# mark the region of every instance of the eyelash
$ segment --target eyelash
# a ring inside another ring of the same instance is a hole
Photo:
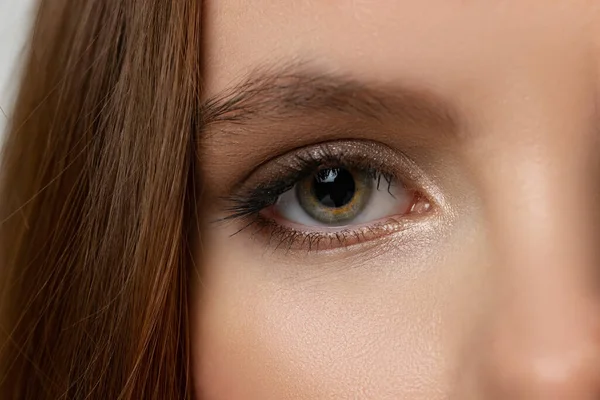
[[[327,165],[358,169],[366,172],[371,179],[377,180],[377,189],[383,184],[387,184],[388,192],[394,180],[398,180],[411,189],[413,181],[400,171],[391,171],[386,163],[377,161],[367,156],[334,151],[327,144],[323,144],[315,151],[299,151],[293,157],[292,162],[288,159],[285,165],[280,166],[286,171],[281,176],[224,198],[226,215],[219,222],[234,221],[242,221],[242,227],[231,235],[234,236],[248,229],[252,229],[254,234],[267,232],[268,244],[274,244],[275,249],[284,248],[290,249],[298,244],[308,250],[319,250],[321,244],[326,241],[327,247],[343,247],[366,241],[391,230],[400,230],[390,228],[388,221],[399,222],[398,218],[390,217],[385,221],[355,228],[333,232],[318,232],[297,230],[277,223],[274,219],[263,216],[261,212],[267,208],[274,205],[280,196],[293,188],[295,184],[313,174],[319,168]],[[415,198],[425,198],[420,192],[416,192]]]

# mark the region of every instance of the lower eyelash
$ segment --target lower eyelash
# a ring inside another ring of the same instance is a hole
[[[284,249],[288,251],[295,249],[303,249],[310,252],[351,246],[369,241],[385,235],[404,230],[410,223],[410,219],[405,216],[401,218],[389,217],[385,220],[349,229],[329,232],[317,231],[302,231],[282,225],[272,219],[267,218],[258,214],[245,217],[246,221],[243,227],[230,236],[234,236],[248,229],[252,230],[251,236],[255,238],[259,236],[276,250]]]

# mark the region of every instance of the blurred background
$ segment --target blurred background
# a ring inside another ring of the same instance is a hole
[[[26,42],[33,19],[34,11],[34,6],[38,0],[0,0],[0,112],[0,137],[2,137],[6,127],[7,121],[7,116],[12,112],[12,106],[19,78],[20,65],[26,50]]]

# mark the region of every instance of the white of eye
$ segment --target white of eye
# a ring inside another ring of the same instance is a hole
[[[382,178],[378,185],[378,180],[371,180],[371,190],[364,207],[357,215],[350,220],[346,220],[339,224],[330,224],[319,221],[312,217],[304,208],[297,197],[297,191],[295,186],[291,189],[281,195],[274,206],[277,214],[292,223],[309,227],[342,227],[366,224],[375,221],[388,217],[399,215],[403,215],[409,212],[410,208],[414,201],[414,192],[408,189],[403,185],[393,180],[389,183]]]

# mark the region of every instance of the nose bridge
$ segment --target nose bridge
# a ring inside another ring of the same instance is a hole
[[[505,176],[497,176],[496,182],[505,182],[503,190],[495,189],[496,194],[489,210],[497,262],[504,265],[502,272],[515,285],[524,284],[529,287],[528,291],[536,289],[566,289],[587,285],[597,263],[594,239],[598,223],[595,213],[593,186],[589,180],[589,171],[571,142],[571,146],[549,146],[539,145],[534,148],[514,149],[513,154],[521,154],[518,160],[513,160],[510,167],[504,169]]]
[[[516,139],[499,153],[509,155],[510,160],[491,158],[490,174],[485,181],[492,182],[486,190],[491,193],[486,200],[493,259],[495,302],[488,321],[488,337],[482,372],[494,395],[499,398],[550,399],[554,398],[585,399],[600,398],[600,357],[598,321],[600,313],[594,287],[595,269],[599,266],[597,246],[594,242],[598,224],[593,202],[597,186],[590,184],[585,134],[560,130],[566,124],[550,120],[537,124],[535,146]],[[588,129],[579,120],[570,127]]]
[[[486,113],[481,121],[477,121],[483,128],[474,150],[478,155],[477,165],[487,165],[484,171],[480,172],[488,225],[495,256],[494,263],[504,265],[496,271],[501,279],[512,281],[512,285],[525,284],[536,281],[535,288],[553,290],[550,285],[558,285],[562,288],[590,284],[590,275],[594,273],[593,265],[598,263],[597,246],[594,239],[598,233],[599,220],[595,202],[600,186],[591,180],[599,175],[592,172],[598,167],[597,158],[598,149],[596,72],[587,67],[584,57],[576,51],[570,59],[556,59],[549,51],[544,68],[530,68],[528,62],[538,65],[539,59],[523,57],[521,68],[508,71],[505,84],[498,87],[495,98],[503,100],[484,103]]]

